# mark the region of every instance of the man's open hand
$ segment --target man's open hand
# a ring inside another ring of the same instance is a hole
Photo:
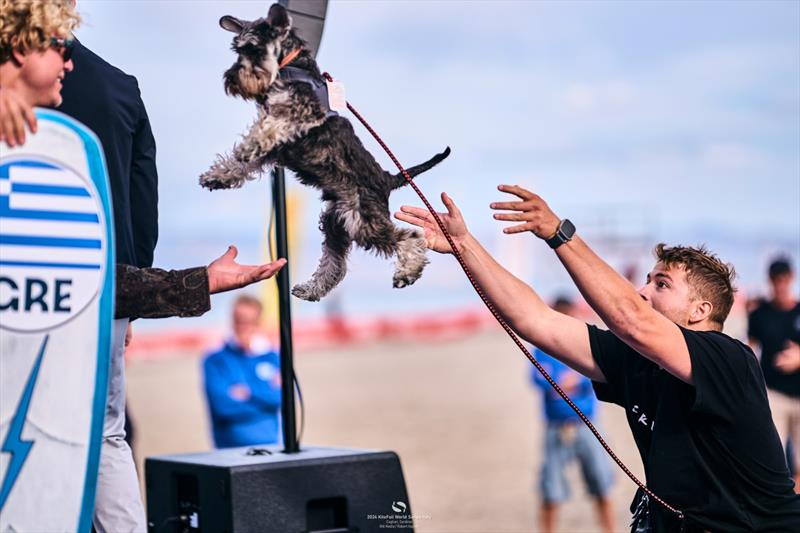
[[[493,217],[497,220],[523,222],[520,224],[505,228],[503,233],[512,234],[530,231],[540,238],[547,239],[553,236],[558,229],[560,220],[541,197],[517,185],[499,185],[498,190],[517,196],[521,201],[497,202],[490,204],[491,209],[513,211],[512,213],[496,213]]]
[[[452,249],[431,213],[427,209],[404,205],[400,210],[394,214],[395,218],[419,227],[423,229],[426,245],[429,249],[441,253],[452,253]],[[448,212],[438,214],[456,246],[460,246],[468,235],[468,231],[460,211],[450,197],[444,191],[440,196]]]
[[[209,290],[211,294],[237,289],[272,277],[286,264],[286,260],[282,258],[267,264],[251,266],[238,264],[234,262],[239,250],[234,246],[230,246],[225,254],[212,262],[208,267]]]

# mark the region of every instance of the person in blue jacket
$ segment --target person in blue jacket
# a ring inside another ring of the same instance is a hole
[[[205,388],[212,425],[215,447],[222,448],[278,443],[280,433],[281,385],[279,355],[257,334],[263,309],[260,301],[252,296],[242,295],[233,304],[233,335],[220,350],[208,354],[203,361]]]
[[[539,480],[542,499],[540,515],[540,529],[546,533],[554,531],[559,507],[569,496],[569,487],[565,470],[570,463],[576,460],[580,464],[582,475],[588,492],[594,500],[602,530],[608,532],[614,531],[613,511],[609,495],[613,482],[613,474],[607,454],[575,412],[550,385],[535,367],[531,367],[531,381],[542,391],[546,429],[544,438],[543,463]],[[536,348],[533,355],[586,416],[593,420],[597,401],[590,380],[544,352]],[[575,306],[569,298],[559,297],[552,306],[554,310],[570,316],[575,316]]]

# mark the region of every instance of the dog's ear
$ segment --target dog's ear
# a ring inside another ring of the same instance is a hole
[[[221,18],[219,22],[220,26],[224,29],[231,32],[239,34],[245,26],[245,22],[230,15],[226,15]]]
[[[291,18],[285,8],[279,4],[274,4],[270,7],[266,22],[275,28],[285,30],[291,26]]]

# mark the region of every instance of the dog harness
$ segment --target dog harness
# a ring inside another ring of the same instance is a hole
[[[302,82],[310,85],[322,109],[325,113],[326,118],[333,116],[340,116],[337,112],[331,109],[329,103],[328,91],[326,82],[320,78],[315,77],[311,72],[303,68],[288,66],[284,66],[279,70],[278,78],[284,81],[291,82]]]

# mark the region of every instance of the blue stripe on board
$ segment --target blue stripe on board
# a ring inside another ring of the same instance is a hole
[[[16,161],[1,165],[0,166],[0,179],[9,179],[10,169],[12,167],[43,168],[50,169],[58,169],[58,167],[49,163],[33,161],[26,161]]]
[[[0,266],[23,267],[61,268],[80,269],[90,269],[97,270],[101,268],[99,264],[80,264],[58,263],[35,262],[19,261],[8,261],[0,260]]]
[[[95,213],[81,213],[53,211],[11,209],[9,206],[9,200],[7,196],[0,196],[0,217],[20,219],[45,220],[72,222],[88,222],[99,223],[99,216]]]
[[[31,246],[54,247],[77,248],[101,249],[101,241],[97,239],[62,238],[54,237],[44,237],[11,235],[6,235],[0,234],[0,245],[12,245]]]
[[[48,195],[72,196],[85,197],[91,197],[89,191],[82,187],[64,186],[45,185],[21,183],[12,183],[11,188],[11,193],[28,193]]]

